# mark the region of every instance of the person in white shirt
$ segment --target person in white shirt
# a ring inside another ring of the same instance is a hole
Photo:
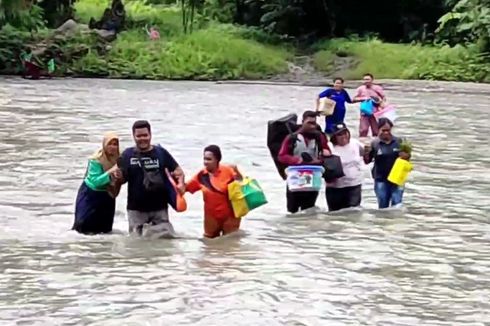
[[[326,188],[326,198],[329,211],[335,211],[351,207],[356,207],[360,206],[361,200],[362,179],[363,175],[362,170],[363,163],[364,146],[357,140],[351,138],[350,132],[344,122],[334,125],[330,148],[333,155],[339,156],[341,160],[344,176],[327,183]]]

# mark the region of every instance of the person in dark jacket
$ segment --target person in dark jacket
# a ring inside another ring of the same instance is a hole
[[[287,136],[284,140],[278,155],[278,160],[282,163],[288,166],[299,165],[323,165],[322,157],[331,155],[326,137],[322,132],[318,131],[317,119],[318,113],[313,111],[306,111],[303,115],[302,124],[301,128],[293,134]],[[287,188],[286,196],[287,198],[287,210],[291,213],[295,213],[301,210],[305,210],[309,208],[314,207],[318,196],[318,191],[296,192],[292,192]]]
[[[400,147],[401,139],[392,135],[391,131],[393,127],[393,123],[388,118],[380,118],[378,124],[379,136],[369,145],[365,147],[364,161],[367,165],[374,160],[372,175],[374,179],[375,189],[375,193],[378,201],[378,205],[380,209],[398,205],[402,203],[404,188],[392,183],[388,181],[388,177],[395,162],[398,157],[408,160],[411,156],[407,153],[400,151]]]

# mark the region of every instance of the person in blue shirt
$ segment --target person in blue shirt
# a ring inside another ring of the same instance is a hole
[[[344,82],[343,78],[338,77],[333,80],[334,83],[332,88],[329,88],[320,93],[317,98],[317,106],[316,110],[319,111],[320,107],[320,98],[327,98],[336,102],[335,107],[332,115],[326,116],[325,121],[326,121],[325,130],[325,134],[332,134],[335,125],[339,124],[344,122],[346,111],[345,103],[353,103],[348,93],[344,88]]]

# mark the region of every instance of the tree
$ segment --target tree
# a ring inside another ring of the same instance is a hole
[[[475,42],[479,45],[481,51],[486,52],[490,51],[490,0],[460,0],[458,1],[449,1],[448,4],[453,4],[452,10],[441,17],[439,20],[440,25],[436,32],[443,38],[447,39],[453,43],[457,42],[461,43],[466,41]]]
[[[203,1],[204,0],[181,0],[182,20],[183,27],[184,33],[192,33],[193,31],[195,14],[196,10],[198,10],[202,9]]]

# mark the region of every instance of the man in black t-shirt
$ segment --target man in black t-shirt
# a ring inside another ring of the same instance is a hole
[[[152,233],[173,235],[174,231],[168,215],[168,205],[172,200],[172,193],[171,185],[168,179],[170,177],[175,179],[179,185],[184,183],[184,173],[170,153],[160,145],[151,145],[151,127],[148,121],[141,120],[134,123],[132,129],[133,136],[136,146],[126,149],[121,156],[118,163],[124,182],[128,182],[128,191],[127,208],[130,233],[137,233],[141,235],[147,231]]]

